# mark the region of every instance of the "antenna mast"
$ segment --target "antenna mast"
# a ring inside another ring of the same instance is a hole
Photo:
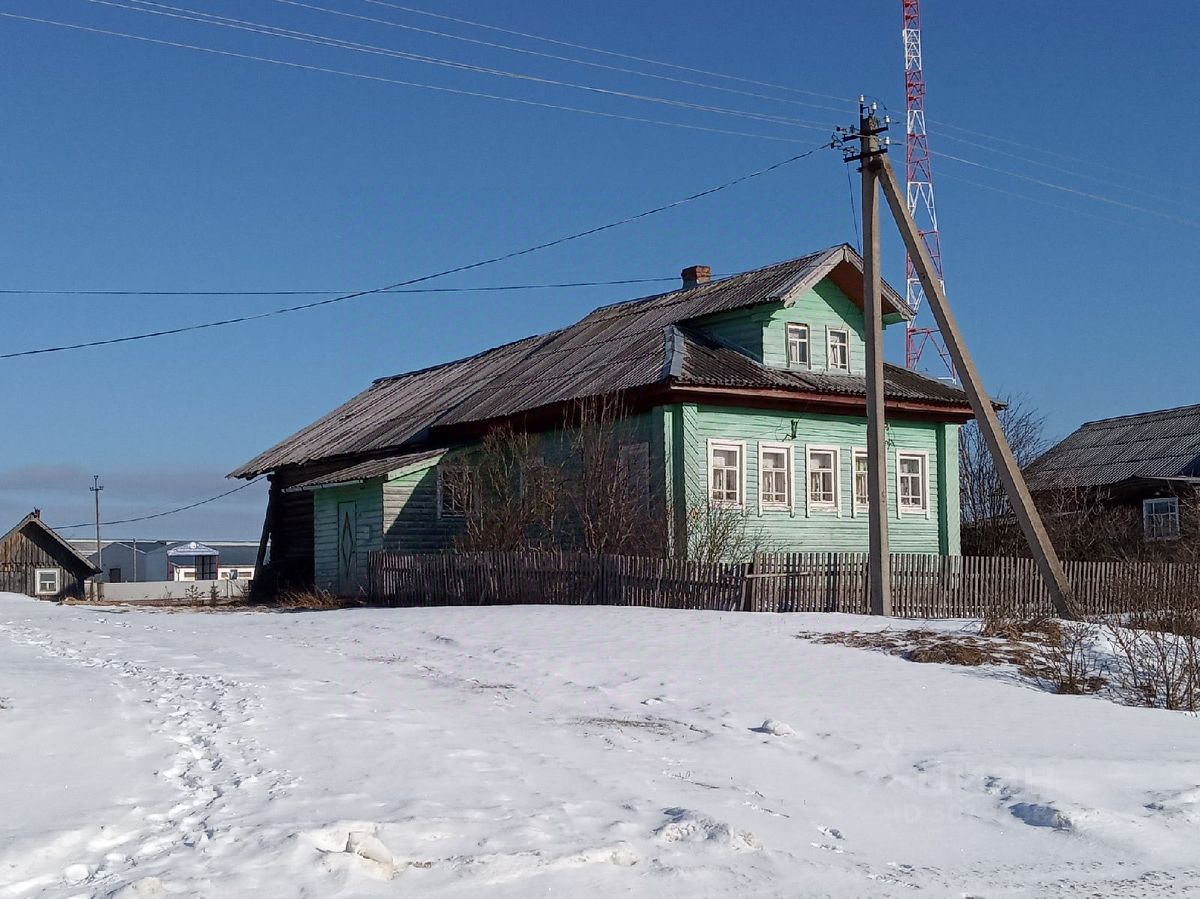
[[[944,284],[931,162],[926,131],[925,108],[925,82],[923,74],[920,0],[902,0],[906,112],[906,197],[907,207],[918,227],[918,233],[933,262],[937,279]],[[911,255],[906,254],[906,300],[914,315],[906,329],[906,368],[917,368],[926,345],[932,342],[952,377],[957,378],[952,361],[936,328],[917,326],[917,316],[925,302],[925,293]]]

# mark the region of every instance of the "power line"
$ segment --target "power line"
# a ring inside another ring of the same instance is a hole
[[[781,97],[651,72],[534,50],[422,27],[318,6],[298,0],[275,0],[275,2],[326,13],[342,17],[384,25],[409,31],[506,51],[614,72],[642,77],[748,97],[842,113],[844,108]]]
[[[200,297],[305,296],[339,294],[349,292],[345,290],[141,290],[119,289],[10,289],[0,289],[0,295],[93,296]],[[557,289],[661,283],[677,281],[679,277],[657,277],[590,281],[463,287],[396,289],[377,291],[381,294],[411,294],[489,292],[548,289]]]
[[[800,95],[810,96],[847,103],[855,103],[856,99],[805,90],[788,86],[647,58],[629,54],[551,38],[530,33],[433,12],[382,0],[361,0],[372,5],[390,8],[414,14],[452,22],[556,45],[668,68],[752,85],[780,90]]]
[[[240,19],[144,0],[133,0],[139,7],[112,0],[85,0],[90,3],[150,15],[160,16],[313,44],[494,76],[571,89],[602,95],[766,122],[822,131],[832,130],[833,124],[807,122],[792,118],[622,91],[581,83],[565,81],[489,67],[367,44]]]
[[[100,526],[110,526],[133,523],[151,520],[169,516],[213,502],[243,490],[263,480],[265,476],[260,476],[248,482],[225,492],[184,506],[166,511],[128,519],[100,522]],[[62,526],[55,526],[54,530],[68,530],[95,526],[94,522]]]
[[[1069,187],[1042,179],[995,167],[943,152],[929,151],[932,155],[1023,180],[1057,190],[1116,206],[1178,222],[1191,227],[1200,227],[1200,222],[1149,208],[1127,203],[1113,198]]]
[[[373,289],[358,291],[318,301],[238,317],[114,338],[0,354],[1,360],[138,341],[248,322],[336,304],[479,268],[526,255],[599,233],[652,216],[727,189],[755,178],[761,177],[812,155],[821,149],[830,147],[833,143],[823,143],[789,158],[688,196],[615,221],[507,253]]]
[[[5,12],[0,12],[0,17],[55,26],[83,32],[123,38],[144,43],[196,51],[226,57],[267,63],[299,70],[344,76],[373,82],[426,89],[439,92],[499,101],[535,107],[574,112],[611,119],[658,125],[696,131],[798,144],[805,142],[798,138],[739,131],[715,127],[662,120],[508,96],[349,71],[199,45],[139,35],[67,22]]]

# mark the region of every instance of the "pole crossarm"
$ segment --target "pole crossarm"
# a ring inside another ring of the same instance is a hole
[[[979,375],[948,302],[933,260],[908,209],[905,194],[887,157],[882,156],[871,161],[903,241],[921,282],[932,313],[943,338],[1003,485],[1010,504],[1019,522],[1057,613],[1064,618],[1073,618],[1071,587],[1003,432],[993,404],[984,390]]]

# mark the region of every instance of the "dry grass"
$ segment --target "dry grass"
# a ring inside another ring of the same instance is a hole
[[[269,609],[288,611],[310,611],[331,610],[362,607],[366,604],[360,599],[342,597],[325,590],[315,588],[307,590],[283,591],[272,600],[264,604]]]

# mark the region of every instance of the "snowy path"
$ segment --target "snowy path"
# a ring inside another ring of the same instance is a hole
[[[880,625],[846,616],[758,616],[584,607],[353,611],[313,614],[118,612],[51,606],[12,596],[0,601],[0,772],[0,836],[0,897],[137,896],[643,895],[884,896],[1200,896],[1195,849],[1200,832],[1200,721],[1178,714],[1119,708],[1094,698],[1049,696],[984,675],[794,639],[797,631]]]

